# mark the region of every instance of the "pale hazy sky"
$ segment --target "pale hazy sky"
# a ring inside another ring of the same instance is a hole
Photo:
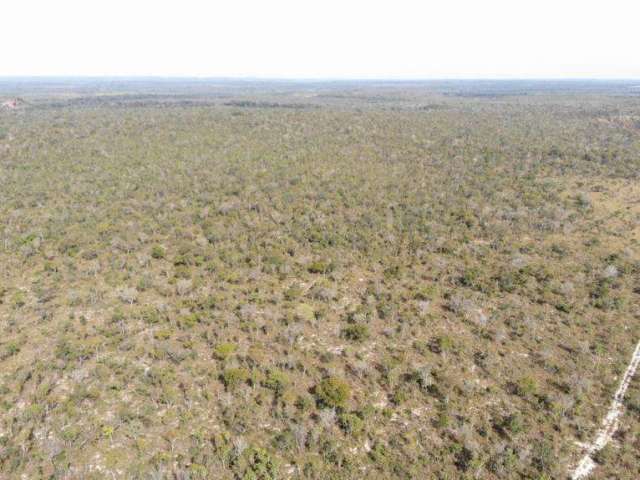
[[[325,0],[319,1],[291,0],[177,1],[147,0],[0,0],[0,76],[23,75],[89,75],[230,76],[328,78],[640,78],[640,0],[446,0],[428,1]]]

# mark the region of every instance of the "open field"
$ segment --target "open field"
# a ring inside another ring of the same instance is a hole
[[[303,82],[16,80],[0,80],[0,103],[19,96],[17,108],[0,108],[0,479],[174,479],[566,479],[598,429],[640,337],[640,91],[628,82]],[[640,379],[634,378],[626,393],[621,424],[611,443],[597,453],[592,478],[640,479]]]

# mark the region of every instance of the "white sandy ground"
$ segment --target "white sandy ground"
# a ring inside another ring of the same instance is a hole
[[[608,411],[602,422],[602,424],[595,437],[594,441],[584,446],[585,451],[584,455],[571,474],[571,480],[579,480],[588,477],[597,464],[593,459],[593,455],[607,445],[617,430],[620,416],[623,412],[623,400],[627,389],[640,363],[640,340],[637,344],[631,360],[626,370]]]

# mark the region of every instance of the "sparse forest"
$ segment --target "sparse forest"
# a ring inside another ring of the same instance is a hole
[[[95,479],[563,479],[597,429],[640,336],[640,89],[623,82],[331,82],[110,82],[28,83],[0,81],[0,102],[21,99],[0,109],[0,479]],[[626,395],[622,420],[613,442],[597,453],[595,478],[640,479],[640,379],[635,378]]]

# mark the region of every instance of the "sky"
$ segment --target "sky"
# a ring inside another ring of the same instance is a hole
[[[231,1],[201,0],[4,0],[0,2],[0,76],[150,76],[339,79],[546,78],[640,78],[640,0],[421,0],[364,1],[356,0],[235,0]]]

